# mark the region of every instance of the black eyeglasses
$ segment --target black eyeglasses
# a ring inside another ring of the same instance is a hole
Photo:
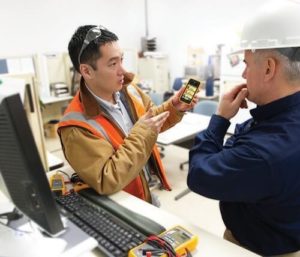
[[[80,64],[81,56],[83,52],[89,44],[93,41],[97,44],[97,39],[99,39],[102,33],[101,30],[108,30],[105,27],[101,26],[98,26],[91,28],[87,33],[82,46],[79,53],[78,58],[78,64]]]

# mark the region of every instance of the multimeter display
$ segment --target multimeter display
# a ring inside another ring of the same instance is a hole
[[[183,243],[189,240],[190,238],[190,236],[185,233],[186,232],[180,230],[176,228],[175,229],[170,231],[165,234],[163,238],[171,244],[173,248],[175,248],[179,246]]]
[[[55,178],[52,182],[52,190],[61,189],[63,187],[63,183],[62,180],[55,180]]]
[[[64,180],[63,176],[57,173],[53,175],[52,175],[50,179],[50,185],[51,189],[55,194],[60,195],[64,195],[66,193],[66,189]]]

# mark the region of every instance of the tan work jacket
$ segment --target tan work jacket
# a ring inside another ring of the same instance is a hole
[[[125,79],[125,84],[121,92],[121,100],[125,106],[134,124],[127,138],[122,131],[105,109],[100,106],[94,97],[85,86],[83,80],[81,82],[80,90],[69,105],[59,125],[58,131],[61,139],[65,156],[72,167],[84,181],[101,194],[111,194],[122,189],[144,200],[151,202],[151,197],[149,192],[149,188],[142,170],[144,165],[148,162],[153,173],[157,175],[161,182],[163,188],[167,190],[171,190],[166,177],[155,143],[157,139],[157,133],[150,129],[144,124],[138,122],[138,118],[144,114],[153,105],[148,95],[138,88],[132,80],[133,74],[126,74]],[[170,111],[170,115],[163,126],[162,131],[167,129],[174,125],[181,120],[183,113],[176,110],[170,100],[155,108],[153,113],[158,114],[164,111]]]

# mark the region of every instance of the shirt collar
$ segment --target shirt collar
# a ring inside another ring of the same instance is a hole
[[[251,110],[250,111],[250,112],[252,116],[255,121],[260,121],[265,120],[277,115],[282,112],[294,106],[295,105],[299,105],[300,103],[300,92],[297,92],[293,94],[279,99],[265,105],[259,106]]]
[[[80,99],[83,105],[85,114],[89,117],[93,117],[100,114],[103,109],[99,104],[95,98],[90,92],[85,85],[83,77],[81,77],[80,86]],[[129,73],[125,73],[124,76],[124,87],[127,87],[131,82],[135,80],[134,75],[135,74]]]
[[[90,88],[85,84],[85,85],[88,90],[95,98],[97,102],[105,108],[110,111],[114,111],[116,109],[120,109],[120,92],[117,92],[113,94],[114,99],[116,103],[117,104],[114,104],[108,101],[103,99],[92,92]]]

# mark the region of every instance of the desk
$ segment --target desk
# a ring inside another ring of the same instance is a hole
[[[209,116],[199,114],[188,112],[183,116],[183,119],[173,127],[159,134],[158,137],[157,142],[163,145],[178,143],[194,137],[197,133],[207,128],[208,124],[209,124],[210,118]]]
[[[46,105],[46,104],[50,104],[63,101],[68,101],[72,99],[74,97],[70,95],[68,96],[57,97],[53,96],[41,96],[41,99],[42,103]]]
[[[111,198],[120,204],[128,208],[132,209],[141,214],[147,216],[151,213],[151,218],[155,220],[167,228],[169,228],[179,224],[190,230],[190,231],[199,236],[199,241],[197,249],[193,254],[194,257],[241,257],[241,256],[245,257],[258,256],[253,253],[231,243],[221,238],[211,234],[203,230],[195,225],[188,223],[181,219],[161,209],[147,203],[122,191],[118,193],[111,196]],[[100,253],[94,250],[92,253],[88,253],[83,257],[92,257],[96,256],[100,257],[102,255]]]
[[[47,156],[48,166],[49,171],[60,168],[61,167],[64,165],[64,162],[60,159],[48,151],[46,151]]]
[[[199,237],[199,242],[197,248],[197,250],[192,253],[194,257],[252,257],[259,256],[228,241],[214,235],[202,229],[198,226],[196,224],[196,220],[194,224],[189,223],[182,219],[160,208],[158,208],[127,193],[123,191],[117,193],[110,196],[111,199],[115,201],[121,205],[134,211],[140,214],[148,217],[156,221],[168,229],[176,225],[181,225],[188,229]],[[80,257],[102,257],[101,253],[95,249],[94,251],[87,253]],[[70,168],[65,167],[60,169],[70,174]]]
[[[157,141],[158,143],[164,145],[180,143],[181,142],[194,137],[199,132],[206,129],[210,121],[210,117],[205,115],[195,113],[187,112],[184,116],[182,120],[173,127],[159,134]],[[238,113],[230,121],[231,123],[228,129],[227,133],[230,135],[234,134],[236,124],[242,123],[252,117],[250,114],[249,109],[240,109]]]
[[[169,228],[179,224],[190,230],[193,233],[199,236],[199,242],[197,248],[197,250],[193,252],[193,257],[217,257],[215,256],[224,257],[250,257],[259,256],[231,243],[223,239],[209,233],[196,226],[186,222],[183,220],[163,210],[145,202],[125,192],[121,191],[111,196],[113,200],[126,207],[132,209],[141,214],[147,216],[151,213],[151,218],[155,220],[167,228]],[[97,250],[93,250],[92,252],[88,252],[80,256],[82,257],[102,257],[101,253]],[[7,200],[0,191],[0,206],[2,207],[7,204]]]
[[[151,218],[155,220],[167,228],[169,228],[179,224],[190,230],[193,233],[199,236],[199,241],[198,245],[197,250],[193,252],[193,257],[242,257],[252,257],[259,256],[231,243],[223,239],[213,235],[203,230],[195,225],[190,224],[179,218],[165,211],[143,201],[125,192],[122,191],[111,196],[113,200],[126,207],[132,209],[141,214],[147,216],[151,213]],[[5,207],[10,205],[8,201],[0,191],[0,208],[1,212],[5,211]],[[82,257],[102,257],[101,253],[96,249],[95,250],[79,255]]]

